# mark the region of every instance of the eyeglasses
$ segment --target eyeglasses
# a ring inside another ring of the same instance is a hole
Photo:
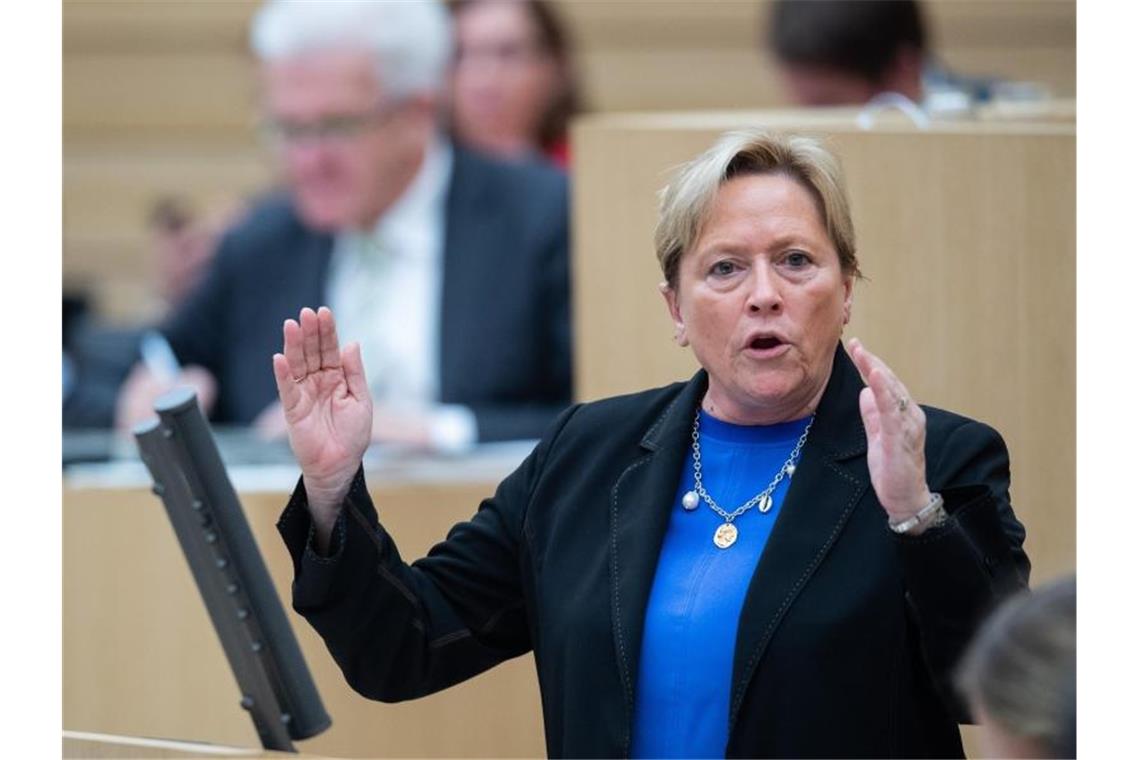
[[[347,143],[359,137],[366,132],[382,125],[390,119],[401,103],[388,102],[363,113],[331,114],[312,121],[305,121],[268,117],[260,121],[258,130],[265,140],[276,146],[295,144],[300,142]]]

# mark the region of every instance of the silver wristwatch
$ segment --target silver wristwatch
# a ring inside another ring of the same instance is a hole
[[[939,526],[946,522],[948,515],[944,508],[943,496],[936,492],[931,494],[931,501],[911,517],[897,523],[887,522],[890,528],[894,533],[904,534],[920,525]]]

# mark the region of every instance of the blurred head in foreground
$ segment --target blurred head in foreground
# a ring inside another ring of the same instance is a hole
[[[959,666],[956,684],[982,728],[982,753],[987,757],[1073,758],[1076,754],[1076,582],[1074,576],[1009,599],[981,627]]]
[[[780,65],[780,72],[790,99],[800,106],[827,106],[860,105],[883,92],[897,92],[916,102],[922,99],[922,72],[927,41],[920,10],[915,0],[774,0],[769,21],[769,44]]]

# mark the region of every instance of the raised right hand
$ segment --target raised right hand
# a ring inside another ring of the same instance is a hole
[[[274,354],[273,367],[291,446],[301,468],[311,513],[319,535],[319,543],[325,546],[341,504],[361,463],[370,439],[372,420],[372,401],[365,377],[359,345],[355,342],[339,350],[333,314],[322,306],[317,313],[307,307],[301,311],[299,321],[287,320],[284,324],[284,354]]]

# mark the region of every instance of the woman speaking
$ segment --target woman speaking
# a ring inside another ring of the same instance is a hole
[[[856,341],[840,343],[859,273],[848,201],[837,160],[813,139],[756,132],[730,133],[679,172],[663,195],[655,242],[665,281],[661,287],[681,346],[690,346],[702,368],[687,382],[572,407],[562,414],[534,450],[467,522],[457,525],[426,557],[407,565],[378,519],[361,474],[372,409],[357,344],[340,349],[331,312],[306,310],[284,325],[284,353],[274,356],[274,369],[302,479],[278,525],[295,563],[294,606],[318,630],[353,688],[373,700],[398,701],[432,693],[528,651],[535,652],[549,755],[582,757],[745,756],[963,756],[957,723],[968,719],[951,688],[953,668],[979,620],[998,598],[1028,582],[1023,529],[1010,509],[1008,455],[1000,435],[982,423],[916,403],[888,366]]]

